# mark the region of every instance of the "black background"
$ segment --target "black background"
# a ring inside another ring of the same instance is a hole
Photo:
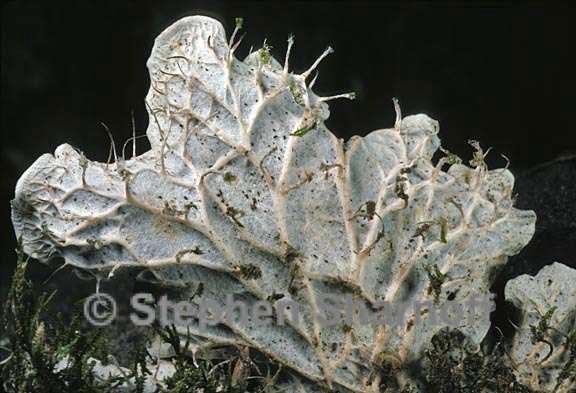
[[[480,3],[450,4],[362,2],[306,2],[174,1],[143,1],[11,1],[2,7],[2,117],[0,162],[2,175],[0,209],[2,217],[1,238],[0,289],[5,289],[14,264],[15,241],[9,218],[9,205],[17,178],[39,156],[67,142],[81,149],[93,160],[106,160],[109,147],[107,137],[99,123],[104,121],[120,141],[131,135],[131,113],[133,109],[138,132],[143,132],[148,124],[143,101],[149,82],[145,63],[157,34],[181,17],[198,13],[220,18],[230,34],[237,16],[243,17],[246,35],[238,56],[245,56],[252,44],[257,49],[266,37],[276,58],[283,58],[288,34],[296,35],[292,59],[294,71],[301,72],[330,44],[336,51],[321,64],[316,91],[322,96],[355,90],[358,100],[333,102],[328,127],[343,138],[393,125],[394,115],[391,97],[399,97],[404,114],[423,112],[440,121],[443,145],[463,157],[472,155],[467,139],[478,139],[484,147],[493,146],[488,164],[503,166],[502,152],[511,159],[511,170],[520,175],[530,168],[576,151],[576,134],[573,117],[576,63],[574,53],[575,10],[567,5]],[[557,176],[557,181],[574,186],[576,172],[567,171],[567,177]],[[531,183],[522,192],[537,192],[542,183]],[[569,190],[567,200],[576,199]],[[140,152],[148,147],[141,141]]]

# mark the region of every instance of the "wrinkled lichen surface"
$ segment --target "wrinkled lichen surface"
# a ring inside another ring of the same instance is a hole
[[[150,119],[147,134],[152,150],[126,160],[121,148],[114,152],[116,159],[110,163],[91,162],[72,145],[60,145],[54,154],[43,155],[20,177],[12,212],[14,226],[26,253],[44,262],[59,255],[69,264],[103,279],[122,267],[146,267],[161,284],[181,287],[195,298],[222,303],[229,294],[249,305],[259,300],[293,300],[299,304],[302,318],[285,326],[256,327],[242,320],[213,326],[203,326],[196,321],[181,330],[192,334],[199,350],[221,344],[254,348],[290,371],[289,390],[323,386],[358,392],[379,391],[383,363],[402,364],[419,359],[431,338],[447,324],[410,312],[401,326],[340,325],[324,328],[314,319],[320,295],[349,296],[368,306],[380,301],[434,304],[439,307],[489,293],[493,271],[525,246],[534,233],[535,213],[513,208],[514,176],[505,168],[489,170],[483,161],[485,154],[477,143],[470,167],[440,147],[439,124],[425,114],[398,118],[394,127],[344,141],[334,136],[323,123],[329,116],[327,101],[336,97],[320,97],[313,93],[313,72],[328,50],[303,74],[293,74],[289,68],[292,39],[282,65],[271,56],[267,45],[240,61],[235,56],[237,29],[228,41],[220,23],[210,18],[197,16],[180,19],[157,38],[148,63],[152,85],[145,100]],[[470,314],[470,321],[458,328],[477,345],[490,327],[489,314]],[[398,376],[401,386],[412,379],[399,370]]]

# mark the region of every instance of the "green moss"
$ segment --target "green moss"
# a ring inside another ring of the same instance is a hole
[[[265,41],[263,45],[263,46],[259,51],[259,55],[261,63],[261,64],[266,65],[270,64],[271,62],[272,57],[270,53],[271,47]]]
[[[568,352],[568,360],[562,369],[560,373],[555,387],[556,392],[559,388],[559,387],[566,383],[571,381],[572,383],[576,382],[576,326],[565,338],[566,340],[564,344]]]
[[[243,24],[244,20],[242,17],[236,17],[235,20],[235,25],[237,29],[241,29],[243,28]]]
[[[232,183],[236,181],[237,177],[231,173],[230,172],[226,172],[223,176],[223,180],[227,183]]]
[[[54,326],[49,329],[42,317],[54,294],[38,293],[26,277],[26,273],[28,260],[19,248],[17,264],[12,283],[8,293],[1,323],[3,339],[7,341],[8,358],[3,361],[0,376],[7,392],[79,392],[79,393],[112,391],[115,381],[100,382],[95,379],[93,371],[94,364],[87,359],[101,357],[105,342],[102,329],[94,329],[89,332],[81,332],[79,318],[73,318],[71,322],[51,321]],[[48,335],[54,328],[55,334]]]
[[[316,122],[313,123],[313,124],[303,127],[297,130],[290,134],[292,136],[302,137],[312,130],[316,128]]]
[[[426,271],[430,282],[429,287],[429,292],[433,292],[435,298],[435,302],[438,302],[442,289],[441,289],[444,282],[449,278],[447,274],[442,273],[436,264],[430,266],[425,266]]]

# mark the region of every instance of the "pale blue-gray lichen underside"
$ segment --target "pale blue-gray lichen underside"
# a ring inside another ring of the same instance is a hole
[[[234,55],[234,37],[228,43],[222,25],[211,18],[195,16],[177,21],[157,38],[148,64],[152,84],[145,101],[150,118],[147,134],[152,149],[139,156],[107,164],[90,161],[68,144],[40,157],[19,180],[13,205],[13,224],[26,252],[41,261],[60,256],[69,264],[104,277],[116,268],[130,266],[146,267],[164,284],[187,286],[192,292],[202,282],[202,298],[221,302],[229,293],[249,303],[262,299],[293,299],[301,305],[302,320],[289,325],[258,328],[238,321],[212,327],[189,326],[198,345],[241,345],[255,348],[292,371],[293,376],[320,386],[326,385],[360,392],[378,388],[378,374],[372,371],[385,359],[401,362],[419,357],[425,343],[444,325],[427,320],[427,315],[409,315],[402,326],[338,326],[322,329],[313,317],[319,294],[349,294],[367,303],[379,301],[433,302],[440,305],[455,298],[460,302],[489,290],[491,270],[524,247],[534,233],[535,213],[514,209],[512,194],[514,178],[507,169],[487,170],[479,150],[471,167],[458,163],[452,155],[433,164],[432,157],[440,148],[438,123],[424,114],[399,118],[394,127],[342,142],[325,127],[329,98],[314,95],[310,76],[318,62],[302,74],[292,73],[287,66],[292,39],[283,65],[270,56],[266,47],[239,61]],[[477,342],[483,338],[490,324],[487,314],[460,328]]]
[[[508,355],[518,380],[536,392],[573,392],[576,387],[576,320],[576,270],[560,263],[556,262],[542,268],[536,276],[522,275],[508,282],[505,288],[505,297],[523,312]]]

